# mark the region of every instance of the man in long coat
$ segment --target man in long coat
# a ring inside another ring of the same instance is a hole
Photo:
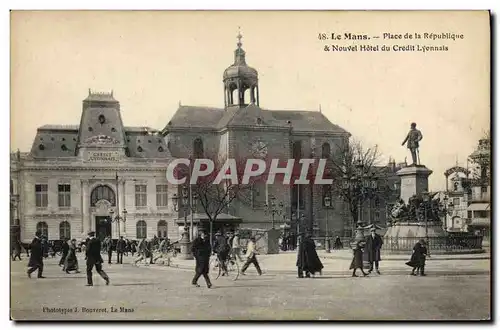
[[[312,239],[310,233],[304,237],[300,243],[298,253],[297,261],[296,265],[298,268],[298,277],[303,278],[305,272],[306,277],[310,277],[310,273],[314,275],[317,272],[321,272],[323,268],[323,265],[318,256],[316,251],[316,247],[314,242]]]
[[[117,242],[116,248],[117,258],[117,264],[122,264],[123,262],[123,255],[125,251],[126,247],[126,243],[122,235],[119,239]]]
[[[106,281],[106,285],[109,285],[110,280],[107,274],[103,271],[102,266],[103,260],[101,254],[101,244],[99,240],[95,236],[95,232],[89,232],[89,236],[90,238],[87,243],[86,248],[86,254],[87,286],[93,286],[92,271],[95,265],[96,270],[101,277]]]
[[[195,275],[191,283],[198,288],[199,286],[197,282],[200,276],[204,277],[208,288],[211,288],[212,284],[208,275],[209,271],[209,265],[211,252],[211,248],[210,243],[206,236],[205,232],[200,232],[199,237],[194,240],[192,246],[191,251],[196,261],[195,271]]]
[[[70,248],[67,240],[65,239],[63,239],[62,248],[62,254],[61,258],[59,262],[59,266],[63,266],[64,266],[67,255],[68,255],[69,249]],[[63,271],[65,270],[64,267],[63,267]]]
[[[107,236],[103,243],[103,244],[106,251],[108,255],[108,264],[111,264],[112,262],[112,250],[113,246],[111,236]]]
[[[27,272],[28,277],[31,278],[31,273],[38,269],[38,274],[37,278],[46,278],[42,275],[43,273],[43,266],[44,268],[43,259],[43,247],[41,237],[41,232],[37,231],[33,240],[30,246],[30,250],[31,252],[28,267],[30,267]]]
[[[368,273],[372,272],[375,264],[376,273],[380,275],[379,266],[379,262],[381,261],[380,252],[381,248],[383,244],[383,241],[380,235],[376,233],[376,228],[371,228],[371,234],[366,239],[366,244],[365,248],[367,249],[367,255],[370,266]]]

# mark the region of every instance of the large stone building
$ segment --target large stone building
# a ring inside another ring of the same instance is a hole
[[[100,235],[124,236],[133,239],[154,236],[179,238],[185,224],[184,208],[175,209],[171,198],[175,194],[181,196],[182,187],[167,184],[165,173],[168,164],[175,158],[210,158],[214,159],[277,158],[282,160],[306,158],[333,158],[341,146],[348,142],[350,133],[332,123],[319,111],[302,111],[268,110],[260,106],[258,71],[247,65],[240,37],[234,56],[234,63],[224,70],[221,89],[224,93],[224,106],[220,108],[181,105],[161,133],[146,127],[126,127],[122,122],[119,103],[111,93],[90,93],[84,101],[80,124],[72,126],[45,125],[39,128],[29,153],[14,153],[11,158],[11,222],[13,237],[20,237],[22,241],[29,241],[36,230],[40,230],[51,240],[84,236],[88,230],[94,230]],[[219,218],[218,227],[231,226],[265,229],[272,228],[271,215],[265,211],[273,196],[277,204],[284,203],[283,213],[275,219],[275,227],[286,221],[292,230],[297,229],[297,214],[302,214],[300,224],[305,229],[314,230],[315,235],[323,235],[327,229],[332,235],[351,236],[353,223],[346,204],[331,192],[331,187],[311,184],[297,187],[278,183],[268,185],[259,183],[252,187],[249,198],[234,200]],[[388,206],[385,199],[375,199],[364,210],[363,219],[385,225]],[[204,227],[208,224],[199,206],[193,213],[193,222]],[[394,186],[396,166],[393,162],[383,169],[390,177],[387,182]],[[325,196],[332,198],[332,207],[325,207]],[[120,221],[112,221],[118,214]]]
[[[337,147],[348,141],[350,134],[340,127],[332,123],[319,111],[300,111],[270,110],[260,107],[264,100],[260,100],[258,71],[247,65],[245,52],[242,48],[241,35],[234,53],[234,63],[223,72],[222,86],[224,107],[218,108],[181,105],[161,133],[165,135],[172,156],[182,158],[199,158],[203,157],[217,160],[259,158],[273,159],[328,158],[334,153]],[[283,203],[286,207],[284,214],[292,228],[296,228],[296,219],[297,209],[304,217],[301,225],[310,230],[314,228],[317,234],[326,228],[327,211],[329,222],[329,230],[344,236],[344,229],[350,229],[349,219],[344,217],[344,204],[334,197],[333,209],[325,209],[323,200],[328,189],[318,185],[291,186],[280,184],[267,185],[262,182],[253,187],[250,198],[237,199],[232,202],[228,213],[243,219],[243,227],[267,229],[271,228],[270,215],[266,215],[265,209],[272,195],[276,200],[276,204]],[[282,222],[282,218],[275,221]]]
[[[112,93],[93,93],[89,90],[88,98],[84,99],[80,125],[70,126],[46,125],[38,128],[30,153],[16,153],[11,158],[11,203],[14,210],[11,222],[13,235],[25,242],[32,238],[36,230],[40,230],[51,240],[84,237],[89,230],[95,230],[99,236],[110,235],[116,238],[120,235],[135,238],[157,235],[162,236],[178,236],[177,228],[172,225],[174,216],[169,198],[170,194],[165,175],[165,169],[171,157],[163,136],[146,127],[125,127],[122,121],[119,102],[115,100]],[[118,217],[122,221],[112,221]]]

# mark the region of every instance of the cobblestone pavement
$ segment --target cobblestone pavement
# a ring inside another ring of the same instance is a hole
[[[11,262],[11,317],[17,320],[247,320],[368,320],[403,320],[430,319],[434,320],[467,319],[488,319],[490,314],[490,290],[489,275],[470,275],[464,276],[431,274],[426,277],[415,277],[406,275],[382,276],[372,275],[365,278],[353,278],[347,275],[325,275],[318,278],[298,279],[292,274],[265,274],[259,277],[252,267],[236,281],[225,279],[212,280],[215,286],[211,289],[206,288],[204,281],[200,279],[200,288],[190,286],[193,271],[152,265],[136,267],[130,264],[130,258],[126,258],[123,265],[103,265],[110,278],[112,283],[108,286],[94,273],[94,287],[86,287],[85,273],[66,275],[57,265],[57,259],[50,259],[45,262],[45,279],[26,278],[26,260]],[[79,258],[83,266],[84,260]]]

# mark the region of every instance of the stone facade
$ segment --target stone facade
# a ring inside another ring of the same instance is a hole
[[[119,234],[130,239],[167,235],[175,239],[179,236],[179,229],[174,220],[177,216],[172,208],[171,197],[177,188],[167,184],[165,170],[171,157],[164,137],[148,127],[124,127],[121,118],[119,103],[111,94],[89,92],[88,97],[84,100],[81,120],[79,126],[62,126],[46,125],[39,128],[30,153],[14,153],[11,158],[11,194],[18,199],[16,218],[19,219],[17,236],[24,242],[29,242],[37,230],[41,230],[51,241],[70,237],[81,239],[91,230],[96,231],[98,235],[110,235],[117,239]],[[112,222],[117,215],[122,220]]]

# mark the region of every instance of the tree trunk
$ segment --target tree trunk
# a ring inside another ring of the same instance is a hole
[[[210,245],[212,248],[213,244],[213,221],[209,221],[210,229]]]

